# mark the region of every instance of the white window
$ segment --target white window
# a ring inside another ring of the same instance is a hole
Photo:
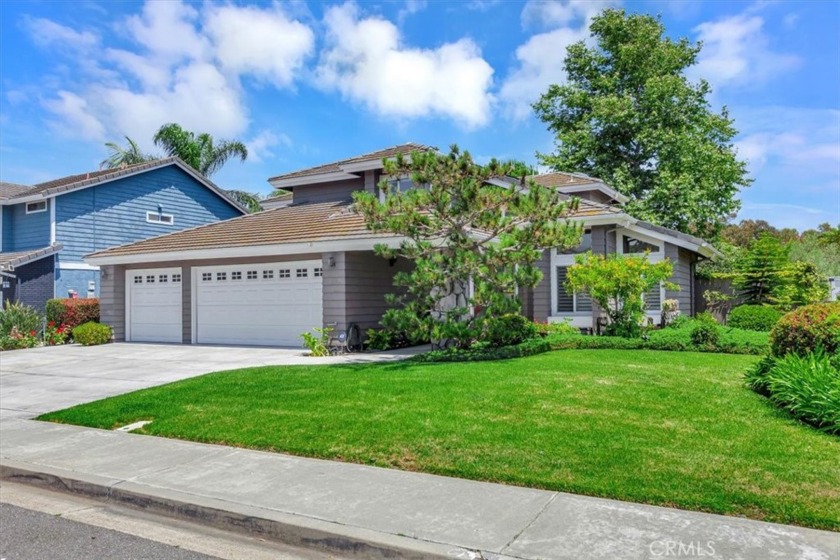
[[[273,279],[274,275],[274,271],[272,270],[263,270],[263,279]]]
[[[166,214],[153,212],[146,212],[146,221],[150,223],[154,223],[168,225],[172,225],[174,222],[174,216],[170,214]]]
[[[241,280],[242,278],[242,272],[240,271],[234,271],[232,272],[231,273],[231,280]]]
[[[258,275],[256,270],[251,270],[253,271],[247,271],[246,276],[247,280],[256,280]]]
[[[317,267],[313,269],[313,276],[316,277],[322,277],[323,275],[323,268],[319,267]]]
[[[395,179],[389,179],[388,183],[391,193],[395,193],[399,192],[403,193],[413,189],[422,189],[429,190],[429,184],[415,184],[410,177],[402,177]],[[379,192],[380,201],[384,201],[385,193],[381,188]]]
[[[161,274],[158,279],[159,283],[167,283],[168,281],[168,275],[166,274]]]
[[[661,250],[659,246],[628,236],[623,236],[623,254],[640,254],[648,251],[652,253],[657,253]]]
[[[282,279],[283,278],[290,278],[290,269],[280,269],[278,272],[278,277]]]
[[[559,313],[584,313],[592,311],[592,302],[590,297],[586,294],[567,291],[565,285],[568,267],[564,266],[556,266],[557,290],[557,307],[556,311]]]
[[[226,272],[218,272],[216,275],[216,280],[219,281],[224,281],[227,279],[227,275]]]
[[[134,283],[137,284],[142,284],[143,282],[143,277],[140,275],[135,275],[134,278]]]
[[[172,276],[171,278],[173,283],[177,283],[181,282],[181,274],[172,274]]]
[[[296,269],[296,277],[299,278],[304,278],[308,277],[308,270],[304,268],[302,269]]]
[[[27,203],[25,208],[26,214],[29,214],[43,212],[47,210],[47,201],[38,201],[36,202],[31,202]]]
[[[155,276],[153,275],[147,275],[146,278],[146,283],[155,283]]]
[[[212,281],[212,273],[207,272],[203,272],[205,273],[202,273],[202,281]]]

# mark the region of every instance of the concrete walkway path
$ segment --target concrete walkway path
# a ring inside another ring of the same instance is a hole
[[[7,418],[0,425],[0,477],[75,492],[214,525],[259,533],[292,544],[363,558],[409,558],[632,559],[691,558],[737,560],[837,560],[840,556],[840,534],[736,518],[523,488],[160,438]]]

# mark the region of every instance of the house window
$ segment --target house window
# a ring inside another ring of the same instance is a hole
[[[562,266],[556,267],[557,289],[557,312],[562,313],[584,313],[592,311],[592,299],[586,294],[567,291],[565,284],[567,277],[568,267]]]
[[[227,279],[227,275],[226,272],[220,272],[216,273],[216,280],[219,281],[224,281]]]
[[[623,236],[623,254],[639,254],[647,252],[657,253],[661,250],[658,246],[627,236]]]
[[[172,281],[173,283],[177,283],[181,282],[181,274],[172,274]]]
[[[240,280],[242,279],[242,275],[241,271],[235,271],[231,273],[231,280]]]
[[[278,278],[290,278],[290,269],[280,269],[278,272]]]
[[[146,278],[146,283],[155,283],[155,276],[153,275],[147,275]]]
[[[212,273],[207,272],[203,272],[205,273],[202,273],[202,281],[212,281]]]
[[[255,270],[251,270],[253,271],[247,271],[246,276],[247,280],[253,280],[257,279],[258,275],[257,271]]]
[[[575,248],[568,250],[563,253],[570,254],[575,254],[584,253],[592,249],[592,237],[591,230],[587,229],[584,232],[582,236],[580,245]]]
[[[316,277],[322,277],[323,275],[323,268],[319,267],[315,267],[313,271],[313,276]]]
[[[140,275],[135,275],[133,280],[135,284],[142,284],[143,282],[143,277]]]
[[[170,214],[166,214],[153,212],[146,212],[146,221],[150,223],[160,224],[167,225],[172,225],[174,222],[174,216]]]
[[[645,293],[643,297],[645,304],[646,309],[649,311],[661,311],[661,285],[657,285],[649,291]]]
[[[391,193],[401,192],[402,193],[406,192],[412,189],[429,189],[429,184],[415,184],[409,176],[397,179],[389,179],[388,182],[389,188]],[[381,200],[384,200],[384,191],[380,189],[379,194]]]
[[[263,279],[273,279],[274,275],[274,274],[273,270],[263,270]]]
[[[296,269],[296,277],[299,278],[304,278],[308,277],[308,270],[304,268],[302,269]]]
[[[160,274],[158,279],[160,283],[167,283],[168,281],[168,275],[164,274]]]
[[[43,201],[31,202],[27,203],[25,208],[26,214],[29,214],[43,212],[47,210],[47,201]]]

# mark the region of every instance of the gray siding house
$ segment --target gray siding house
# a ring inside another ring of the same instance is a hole
[[[362,218],[352,210],[351,194],[359,189],[377,193],[385,158],[429,147],[416,144],[404,144],[348,159],[273,177],[268,183],[291,192],[291,201],[265,211],[88,254],[85,261],[101,269],[101,305],[103,322],[113,325],[117,340],[204,344],[245,344],[275,346],[300,346],[300,333],[328,324],[342,331],[354,322],[363,330],[376,326],[386,308],[385,295],[393,290],[393,274],[412,265],[403,259],[389,261],[375,256],[373,248],[376,243],[399,244],[401,237],[368,231]],[[537,182],[582,200],[572,219],[583,222],[586,232],[581,246],[570,252],[545,251],[539,264],[545,276],[540,285],[521,294],[526,315],[537,321],[569,321],[583,328],[592,328],[599,314],[583,294],[566,293],[562,282],[577,253],[589,250],[599,253],[642,253],[649,250],[649,259],[671,259],[675,269],[673,281],[680,286],[680,291],[654,290],[645,296],[650,316],[658,319],[663,299],[678,299],[682,313],[692,313],[693,270],[698,259],[712,257],[716,251],[703,240],[636,220],[621,210],[627,198],[600,181],[579,174],[553,173],[532,177]]]

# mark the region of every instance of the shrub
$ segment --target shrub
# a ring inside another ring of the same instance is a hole
[[[110,341],[112,334],[111,327],[100,323],[90,321],[76,327],[72,330],[72,334],[74,341],[82,345],[87,346],[104,344]]]
[[[54,345],[61,345],[66,343],[70,333],[70,329],[68,329],[66,325],[62,324],[57,325],[55,322],[50,321],[45,328],[43,337],[44,343],[51,346]]]
[[[38,341],[37,332],[33,330],[29,331],[21,331],[16,327],[12,327],[11,331],[7,334],[0,335],[0,350],[10,350],[26,348],[31,348],[37,345]]]
[[[572,325],[568,319],[563,321],[542,323],[538,322],[534,323],[537,335],[544,337],[552,335],[570,334],[568,335],[580,334],[580,329]]]
[[[831,302],[804,306],[783,316],[773,328],[770,337],[773,356],[781,357],[789,353],[793,353],[802,355],[821,349],[830,355],[840,352],[840,302]]]
[[[41,332],[43,325],[43,317],[38,311],[31,307],[18,302],[13,303],[7,300],[5,309],[0,310],[0,336],[10,336],[14,329],[17,334],[24,333],[28,335],[33,332],[36,334],[30,336],[36,336]]]
[[[483,340],[487,342],[491,347],[497,348],[516,345],[537,336],[537,329],[534,323],[521,315],[512,313],[499,316],[492,316],[485,319],[483,327]]]
[[[383,329],[368,329],[366,332],[366,344],[369,349],[382,351],[391,349],[393,346],[392,336],[389,330]]]
[[[96,298],[61,298],[48,300],[46,306],[46,319],[57,324],[64,324],[71,330],[77,326],[89,322],[100,322],[100,311],[99,300]]]
[[[547,339],[537,338],[532,338],[516,345],[500,347],[490,347],[479,343],[472,348],[468,349],[451,348],[443,350],[436,350],[415,356],[411,360],[422,362],[453,362],[476,361],[486,361],[515,358],[539,354],[552,350],[552,346]]]
[[[690,337],[692,344],[700,348],[713,349],[717,347],[720,341],[720,334],[718,325],[700,321],[691,331]]]
[[[787,410],[797,418],[830,433],[840,433],[840,370],[823,350],[801,354],[790,353],[778,359],[764,377],[767,390],[772,401],[779,406]]]
[[[727,320],[727,325],[736,328],[755,331],[770,331],[782,316],[781,312],[770,306],[758,305],[741,305],[733,309],[729,314]]]
[[[327,327],[319,328],[317,327],[313,329],[317,334],[317,336],[309,332],[302,333],[303,345],[310,350],[310,355],[314,357],[322,357],[330,355],[328,345],[332,329],[331,327]]]
[[[766,396],[770,395],[767,383],[767,376],[777,361],[773,356],[765,355],[761,360],[748,369],[745,375],[747,385],[753,390]]]

